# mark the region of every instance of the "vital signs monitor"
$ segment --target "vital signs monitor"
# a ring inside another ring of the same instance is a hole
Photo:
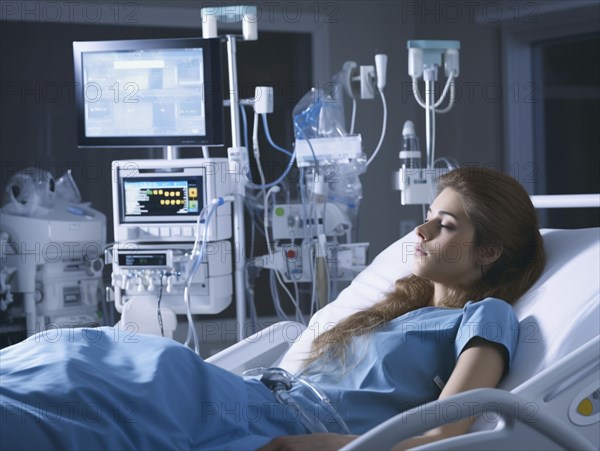
[[[221,70],[220,43],[218,39],[187,38],[183,39],[163,39],[73,42],[79,147],[138,147],[223,145],[223,100],[221,84]]]

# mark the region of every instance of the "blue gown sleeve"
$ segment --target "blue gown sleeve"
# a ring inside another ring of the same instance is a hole
[[[463,317],[458,330],[455,342],[455,358],[457,359],[465,348],[471,339],[475,337],[480,337],[486,340],[502,345],[506,350],[506,358],[505,375],[509,369],[515,352],[518,339],[519,327],[518,321],[511,305],[504,301],[493,298],[487,298],[478,302],[469,302],[464,308]]]

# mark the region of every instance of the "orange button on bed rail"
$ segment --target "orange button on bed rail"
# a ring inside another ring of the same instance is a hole
[[[587,398],[585,398],[578,404],[577,408],[577,412],[581,414],[581,415],[588,416],[592,414],[593,410],[593,405],[591,401]]]

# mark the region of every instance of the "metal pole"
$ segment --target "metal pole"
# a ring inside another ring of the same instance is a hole
[[[236,45],[236,37],[233,35],[226,35],[227,43],[227,55],[229,75],[230,109],[232,140],[232,147],[236,148],[240,146],[240,142],[241,140],[239,112],[238,108],[239,104],[239,97],[237,85]]]
[[[167,160],[174,160],[179,158],[179,147],[175,146],[172,146],[168,145],[170,146],[165,146],[163,149],[163,158]]]
[[[427,168],[433,167],[433,161],[431,161],[432,143],[432,137],[431,116],[433,112],[430,110],[433,108],[434,100],[432,97],[433,92],[434,76],[433,68],[426,68],[423,75],[425,83],[426,129],[426,157],[427,159],[426,164]]]
[[[245,323],[246,319],[245,288],[245,263],[244,259],[245,237],[244,212],[244,204],[243,197],[238,195],[233,202],[233,233],[234,243],[233,241],[235,260],[235,275],[234,279],[235,287],[237,338],[240,342],[244,337]],[[227,35],[227,53],[229,77],[230,105],[231,128],[232,138],[232,147],[239,148],[241,139],[239,112],[239,98],[237,84],[236,47],[236,39],[234,35]],[[243,185],[237,189],[237,193],[244,193],[243,186],[245,182],[244,174],[240,174],[240,179],[239,183]],[[241,163],[239,167],[243,171]]]

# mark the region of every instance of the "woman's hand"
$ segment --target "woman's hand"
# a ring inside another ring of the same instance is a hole
[[[277,437],[262,447],[257,451],[299,451],[303,450],[318,451],[337,450],[359,437],[355,435],[344,435],[332,433],[313,433],[315,434],[303,435],[281,436]]]

